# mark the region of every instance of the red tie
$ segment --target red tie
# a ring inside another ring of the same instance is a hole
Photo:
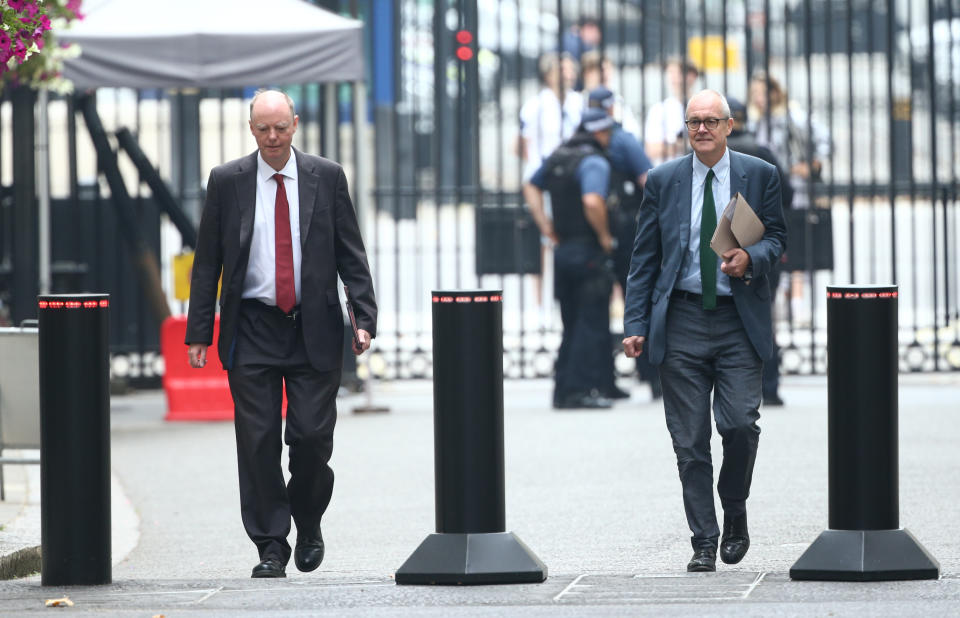
[[[289,313],[296,304],[296,296],[291,232],[289,221],[289,207],[285,191],[282,174],[276,173],[273,177],[277,184],[277,189],[275,207],[275,270],[276,304],[284,313]]]

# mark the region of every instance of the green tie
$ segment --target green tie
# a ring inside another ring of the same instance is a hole
[[[715,175],[711,168],[707,174],[705,183],[700,231],[700,261],[702,288],[702,308],[708,310],[716,309],[716,293],[717,285],[716,276],[717,256],[709,246],[717,224],[715,207],[712,189],[712,181]]]

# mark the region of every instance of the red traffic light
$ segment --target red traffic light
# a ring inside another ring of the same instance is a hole
[[[473,36],[471,32],[467,30],[460,30],[456,32],[455,38],[457,42],[461,45],[466,45],[470,44],[473,40]]]
[[[473,51],[470,47],[463,46],[456,49],[456,55],[459,60],[464,61],[470,61],[473,57]]]

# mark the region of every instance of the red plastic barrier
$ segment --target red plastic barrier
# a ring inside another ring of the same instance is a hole
[[[218,339],[220,318],[218,313],[215,318],[213,334],[213,344],[207,348],[207,362],[203,368],[196,369],[189,366],[188,347],[184,344],[187,316],[172,316],[163,321],[161,328],[161,350],[165,365],[163,384],[167,396],[168,410],[165,421],[209,421],[232,420],[234,415],[234,405],[229,389],[228,376],[220,361],[216,343]],[[282,408],[285,417],[287,401],[284,392]]]
[[[187,321],[185,316],[172,316],[164,320],[161,329],[161,348],[165,365],[163,384],[167,396],[168,406],[166,420],[195,420],[199,421],[232,420],[234,409],[228,383],[227,372],[223,370],[218,354],[216,343],[219,333],[219,314],[215,320],[213,337],[214,345],[208,346],[206,366],[197,370],[189,365],[188,350],[184,342]]]

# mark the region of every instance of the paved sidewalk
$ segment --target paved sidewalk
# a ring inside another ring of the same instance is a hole
[[[233,431],[231,423],[165,423],[162,393],[141,393],[112,399],[112,464],[120,489],[140,518],[132,524],[137,544],[123,559],[115,561],[111,586],[42,589],[38,575],[0,583],[0,615],[41,611],[43,599],[67,595],[82,609],[116,615],[257,615],[272,610],[291,615],[627,615],[914,615],[951,615],[960,607],[960,540],[952,528],[959,515],[960,375],[902,375],[900,379],[900,520],[940,562],[943,577],[936,581],[865,584],[789,581],[788,568],[827,525],[827,398],[825,377],[787,377],[782,391],[787,407],[761,410],[763,431],[750,503],[752,548],[739,566],[719,565],[718,574],[685,574],[684,567],[690,552],[674,459],[660,403],[651,403],[647,387],[632,384],[634,398],[608,411],[552,411],[549,381],[509,381],[505,384],[506,524],[547,564],[550,576],[545,584],[471,587],[396,587],[392,574],[434,527],[432,386],[428,381],[377,384],[374,402],[391,406],[389,414],[351,414],[363,396],[342,397],[333,462],[338,481],[323,525],[328,554],[319,571],[302,575],[291,566],[285,582],[249,580],[256,555],[240,524]],[[6,543],[7,528],[0,532],[0,543]]]

